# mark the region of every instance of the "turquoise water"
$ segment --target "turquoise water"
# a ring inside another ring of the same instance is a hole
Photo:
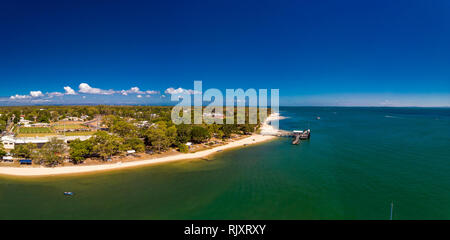
[[[281,114],[289,118],[280,122],[281,128],[288,130],[310,128],[312,132],[311,139],[294,146],[288,138],[280,138],[270,142],[221,153],[209,159],[213,161],[194,160],[101,173],[75,176],[63,176],[32,178],[0,177],[0,219],[389,219],[391,201],[395,202],[393,219],[450,219],[450,109],[396,108],[367,108],[297,107],[280,109]],[[72,191],[76,193],[72,198],[63,196],[63,191]]]

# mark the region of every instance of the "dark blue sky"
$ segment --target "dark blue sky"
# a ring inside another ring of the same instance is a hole
[[[194,80],[203,80],[203,88],[279,88],[282,105],[343,105],[450,106],[450,0],[401,1],[382,0],[372,1],[260,1],[53,1],[2,1],[0,13],[0,75],[1,83],[0,96],[27,95],[32,91],[51,92],[64,92],[63,87],[68,86],[78,92],[80,83],[87,83],[93,88],[121,90],[139,86],[140,91],[155,90],[162,94],[169,87],[192,89]],[[117,101],[145,103],[160,103],[163,99],[156,94],[146,97],[106,95],[90,93],[51,98],[45,101]],[[3,103],[38,100],[39,96],[21,99],[2,99]]]

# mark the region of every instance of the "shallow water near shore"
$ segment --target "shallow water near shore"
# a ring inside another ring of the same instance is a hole
[[[0,219],[389,219],[391,202],[395,202],[393,219],[450,219],[450,108],[344,108],[322,107],[293,107],[280,109],[281,115],[288,117],[280,122],[280,128],[287,130],[311,128],[311,140],[293,146],[288,138],[280,138],[266,143],[223,152],[207,158],[213,161],[192,160],[107,172],[70,176],[30,177],[0,177]],[[75,196],[64,196],[63,191],[73,191]]]

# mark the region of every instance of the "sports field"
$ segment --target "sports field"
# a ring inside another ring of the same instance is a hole
[[[87,131],[85,132],[67,132],[63,135],[68,136],[86,136],[95,134],[95,131]]]
[[[22,134],[35,134],[48,133],[52,133],[51,129],[47,127],[22,127],[20,128],[19,129],[19,133]]]
[[[63,125],[60,124],[52,126],[53,129],[58,130],[72,130],[83,129],[87,129],[89,128],[85,126],[80,124],[75,124]]]

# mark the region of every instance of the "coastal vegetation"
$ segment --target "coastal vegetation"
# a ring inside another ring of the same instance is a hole
[[[10,153],[15,156],[22,158],[30,158],[34,150],[37,149],[37,145],[33,143],[28,143],[24,144],[18,144]]]
[[[36,164],[47,166],[56,166],[65,162],[76,164],[83,163],[87,158],[99,161],[109,161],[115,156],[124,156],[128,153],[162,153],[171,149],[175,149],[183,153],[189,152],[191,144],[209,144],[223,141],[234,136],[251,134],[259,128],[259,119],[257,124],[226,124],[183,124],[175,125],[171,120],[171,107],[147,106],[101,106],[44,106],[0,107],[0,125],[3,137],[12,134],[16,137],[46,137],[50,140],[44,144],[24,143],[26,144],[16,144],[8,153],[17,158],[31,159]],[[61,135],[75,137],[65,141],[57,137]],[[76,136],[86,136],[90,138],[80,140]]]
[[[30,157],[35,163],[51,167],[63,163],[64,159],[64,153],[66,152],[67,146],[64,142],[64,141],[54,138],[53,138],[41,148],[39,149],[35,148],[31,150],[31,155]]]
[[[6,155],[7,153],[4,148],[3,143],[0,143],[0,157],[2,157]]]

